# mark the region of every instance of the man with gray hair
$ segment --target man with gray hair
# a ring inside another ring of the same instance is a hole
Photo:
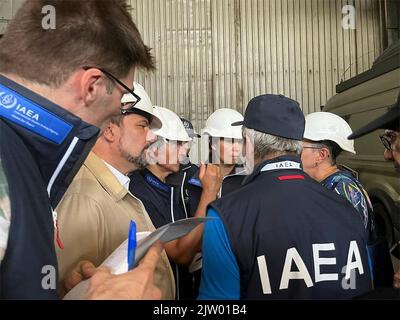
[[[303,114],[297,102],[281,95],[266,94],[254,98],[249,102],[243,121],[231,125],[243,125],[247,166],[251,172],[240,189],[212,203],[208,208],[207,215],[215,218],[206,224],[203,236],[203,269],[199,299],[349,299],[372,289],[366,247],[366,238],[363,225],[347,200],[321,186],[303,172],[300,159],[305,122]]]

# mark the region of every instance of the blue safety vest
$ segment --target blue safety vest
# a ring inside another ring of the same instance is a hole
[[[370,269],[367,251],[367,241],[364,227],[355,210],[346,199],[323,187],[302,171],[299,157],[283,156],[262,163],[256,167],[253,173],[246,178],[242,187],[238,190],[212,203],[211,206],[219,213],[224,225],[235,257],[240,270],[240,296],[244,299],[342,299],[354,297],[371,289]]]
[[[130,176],[130,192],[141,200],[155,227],[157,228],[171,222],[190,217],[187,214],[186,209],[182,204],[180,194],[181,189],[179,185],[172,185],[164,183],[147,169],[133,172]],[[176,299],[193,299],[196,294],[193,282],[193,274],[190,273],[187,266],[178,266],[172,261],[170,261],[172,269],[174,273],[177,291]]]

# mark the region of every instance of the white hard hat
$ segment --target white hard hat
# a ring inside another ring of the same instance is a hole
[[[344,150],[355,154],[354,145],[354,141],[346,139],[352,132],[352,130],[348,124],[344,119],[337,115],[332,113],[326,112],[316,112],[310,114],[305,117],[305,127],[304,138],[313,141],[320,141],[327,140],[332,141],[338,144],[340,148]]]
[[[232,126],[231,124],[239,121],[243,121],[243,117],[238,111],[231,109],[227,108],[223,108],[217,110],[209,116],[206,122],[205,128],[202,130],[202,134],[207,134],[213,137],[227,138],[238,139],[242,139],[242,126]]]
[[[153,105],[151,101],[149,96],[143,87],[143,86],[136,82],[133,83],[134,89],[134,93],[138,95],[142,99],[132,108],[137,110],[133,113],[141,114],[145,116],[150,116],[151,118],[150,129],[156,129],[161,128],[162,123],[160,119],[154,114]],[[135,102],[136,98],[131,94],[124,94],[121,99],[122,104],[126,103]]]
[[[163,127],[153,132],[158,136],[174,141],[192,141],[187,132],[181,120],[177,114],[170,110],[159,106],[154,106],[154,113],[160,120],[161,118],[162,126]]]

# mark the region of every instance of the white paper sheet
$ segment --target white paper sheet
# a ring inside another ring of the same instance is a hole
[[[137,246],[135,254],[135,262],[136,264],[143,258],[150,247],[158,240],[164,243],[166,243],[186,235],[196,227],[202,223],[213,218],[207,218],[198,217],[194,218],[191,218],[179,220],[168,224],[161,227],[152,232],[141,232],[137,233]],[[120,274],[128,271],[128,267],[127,258],[128,238],[100,265],[105,266],[109,268],[113,274]],[[65,295],[64,300],[79,300],[83,298],[88,288],[90,279],[81,282]]]

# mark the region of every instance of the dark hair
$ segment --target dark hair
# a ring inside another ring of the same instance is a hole
[[[117,126],[121,126],[123,118],[126,115],[116,115],[112,117],[111,116],[110,122],[115,125]]]
[[[334,165],[336,164],[336,160],[339,155],[343,150],[342,149],[336,142],[329,140],[322,140],[324,141],[319,141],[315,143],[320,144],[328,148],[331,160],[332,165]]]
[[[54,87],[58,87],[69,77],[71,73],[86,65],[98,66],[120,77],[126,76],[132,67],[141,67],[148,70],[154,69],[154,60],[148,47],[143,43],[141,36],[129,13],[126,0],[28,0],[23,4],[10,24],[0,42],[0,72],[13,74],[28,80]],[[42,12],[42,8],[47,5],[52,5],[55,9],[56,24],[55,29],[43,29],[42,20],[45,16]]]

